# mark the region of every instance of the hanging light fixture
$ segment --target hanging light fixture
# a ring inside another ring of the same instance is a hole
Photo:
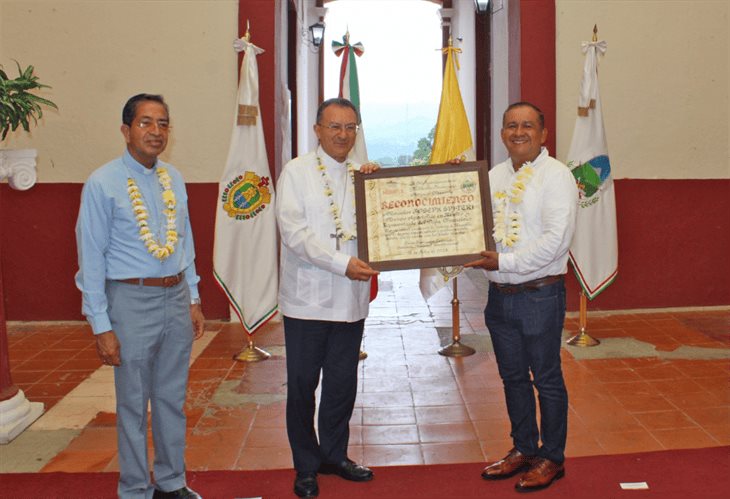
[[[489,9],[489,0],[475,0],[475,6],[477,14],[484,14],[488,13]]]
[[[308,27],[309,29],[313,45],[318,48],[322,43],[324,38],[325,25],[321,22],[317,22]]]

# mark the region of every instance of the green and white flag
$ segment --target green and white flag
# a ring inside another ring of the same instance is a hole
[[[602,114],[597,71],[599,53],[604,54],[606,50],[606,41],[582,42],[585,59],[583,75],[581,83],[577,117],[571,144],[566,162],[571,169],[579,188],[580,194],[575,235],[570,251],[570,258],[576,275],[586,296],[592,300],[613,282],[618,272],[618,251],[615,195]]]
[[[278,307],[277,297],[278,289],[277,248],[273,182],[271,178],[260,114],[257,55],[264,51],[251,43],[245,37],[233,43],[237,51],[246,51],[241,68],[233,131],[227,160],[219,186],[216,213],[214,255],[214,276],[247,334],[251,335],[276,314]]]

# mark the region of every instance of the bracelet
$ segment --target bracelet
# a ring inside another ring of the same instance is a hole
[[[191,305],[200,305],[201,303],[201,299],[199,298],[194,298],[192,299],[191,300]]]

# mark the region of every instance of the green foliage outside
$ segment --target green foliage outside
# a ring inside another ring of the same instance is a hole
[[[34,66],[29,66],[23,71],[16,60],[19,76],[11,80],[2,68],[0,71],[0,140],[4,140],[9,132],[14,131],[20,126],[26,131],[30,131],[30,119],[35,125],[42,116],[42,105],[58,109],[55,103],[29,92],[29,91],[51,87],[38,82],[38,77],[33,74]]]
[[[417,149],[413,152],[413,156],[411,162],[412,165],[426,165],[430,164],[430,157],[431,155],[436,126],[434,126],[426,137],[419,139],[417,145]]]

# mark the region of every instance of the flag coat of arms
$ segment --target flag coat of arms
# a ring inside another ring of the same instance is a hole
[[[462,50],[453,47],[449,39],[449,46],[443,49],[447,56],[443,79],[440,105],[430,160],[429,164],[441,164],[453,159],[460,157],[467,161],[473,161],[477,158],[473,146],[471,131],[463,102],[456,73],[458,66],[458,61],[455,54]],[[430,269],[422,269],[420,273],[420,281],[419,286],[422,295],[426,301],[447,284],[449,277],[454,277],[462,271],[461,267],[454,268]]]
[[[245,36],[234,43],[236,50],[245,52],[241,68],[236,107],[236,115],[226,164],[219,185],[216,213],[214,253],[214,276],[247,334],[251,335],[277,313],[277,299],[278,283],[276,230],[273,183],[271,179],[259,106],[257,55],[264,51],[251,43]]]
[[[572,139],[566,162],[571,169],[578,185],[580,195],[575,234],[570,250],[570,257],[575,273],[586,296],[592,300],[613,282],[618,272],[618,251],[615,194],[603,121],[597,71],[599,53],[604,54],[606,50],[606,41],[583,42],[585,57],[584,69],[580,89],[578,112]]]

